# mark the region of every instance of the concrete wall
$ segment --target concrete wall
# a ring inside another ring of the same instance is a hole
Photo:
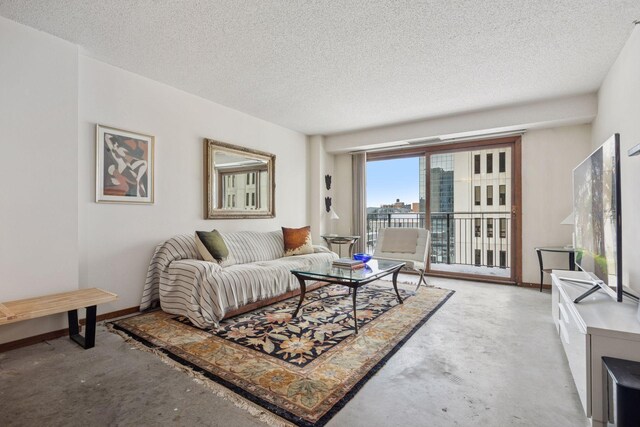
[[[78,281],[77,174],[77,85],[78,63],[76,46],[0,17],[0,169],[0,286],[0,301],[36,296],[48,292],[61,292],[77,288]],[[31,332],[40,333],[64,327],[64,316],[52,316],[43,322],[31,321],[3,327],[0,331],[7,340],[16,339]]]
[[[634,30],[602,84],[598,94],[598,114],[593,123],[592,148],[595,149],[614,133],[619,133],[621,137],[622,202],[623,250],[623,279],[625,284],[640,292],[640,265],[637,261],[638,245],[640,241],[640,197],[639,193],[640,179],[640,157],[628,157],[626,153],[632,147],[640,143],[640,25],[636,25]]]
[[[300,227],[308,224],[307,136],[196,97],[168,86],[78,54],[77,47],[45,34],[0,17],[0,118],[3,132],[0,170],[2,185],[0,267],[3,273],[0,300],[8,300],[85,287],[100,287],[116,292],[121,297],[117,302],[99,307],[99,314],[138,305],[149,260],[156,244],[177,233],[191,233],[197,230],[275,230],[281,226]],[[276,154],[276,218],[253,220],[203,220],[203,141],[205,137],[270,152]],[[95,204],[95,123],[151,134],[156,136],[155,205]],[[0,329],[0,343],[67,327],[62,315],[7,326]]]

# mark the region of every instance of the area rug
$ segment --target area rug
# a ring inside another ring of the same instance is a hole
[[[358,335],[354,333],[352,299],[340,285],[327,286],[307,294],[303,308],[296,318],[291,318],[298,301],[297,297],[226,320],[217,329],[203,330],[192,326],[187,319],[160,311],[149,312],[111,323],[113,328],[142,343],[155,352],[166,356],[230,390],[245,399],[298,426],[316,427],[325,425],[420,327],[447,301],[454,291],[423,286],[417,293],[399,289],[405,304],[399,304],[393,291],[385,282],[379,281],[359,289],[357,300]]]

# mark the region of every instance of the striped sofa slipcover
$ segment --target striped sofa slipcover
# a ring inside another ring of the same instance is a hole
[[[283,231],[263,232],[244,232],[220,232],[229,250],[229,257],[221,264],[204,261],[197,250],[194,235],[178,235],[157,246],[149,266],[140,308],[144,310],[160,305],[163,311],[188,317],[193,324],[202,328],[217,326],[226,313],[251,303],[279,296],[299,288],[298,280],[290,273],[291,269],[327,262],[337,258],[336,254],[321,246],[314,246],[314,254],[284,257]]]

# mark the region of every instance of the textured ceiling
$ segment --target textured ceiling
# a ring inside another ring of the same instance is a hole
[[[309,134],[326,134],[573,94],[586,93],[596,90],[631,32],[634,19],[640,19],[640,0],[535,0],[363,1],[227,0],[205,1],[151,0],[0,0],[0,15],[79,44],[85,54],[274,123]]]

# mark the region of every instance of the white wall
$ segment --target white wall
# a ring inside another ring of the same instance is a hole
[[[539,283],[539,270],[537,258],[534,248],[538,246],[562,246],[571,243],[572,227],[559,224],[572,211],[572,170],[578,164],[591,152],[591,126],[587,124],[531,131],[522,136],[522,155],[523,243],[522,247],[523,259],[523,282],[532,283]],[[335,171],[337,194],[336,203],[348,214],[344,216],[349,218],[351,213],[351,155],[341,154],[335,157]],[[545,256],[546,266],[567,267],[568,256]],[[342,220],[343,216],[341,212],[340,233],[350,233],[350,220]]]
[[[538,129],[590,123],[597,113],[597,99],[595,94],[585,94],[516,105],[506,106],[397,124],[326,136],[325,141],[327,150],[333,153],[380,148],[411,140],[418,140],[440,136],[444,138],[466,137],[475,135],[524,129]]]
[[[572,171],[591,151],[591,125],[580,125],[533,131],[526,133],[522,139],[522,220],[523,224],[522,263],[523,270],[522,281],[528,283],[539,283],[539,267],[535,247],[542,246],[563,246],[572,243],[572,226],[559,224],[572,212],[573,195],[572,182]],[[558,255],[544,253],[545,267],[568,268],[568,255]],[[545,283],[550,283],[549,276],[545,274]]]
[[[326,212],[325,201],[325,197],[332,197],[332,206],[335,211],[336,205],[335,195],[336,191],[335,186],[336,182],[334,174],[334,156],[328,153],[325,149],[324,137],[321,135],[315,135],[308,138],[309,144],[308,163],[306,173],[308,184],[308,194],[309,218],[308,223],[311,227],[312,237],[313,244],[327,245],[320,236],[324,234],[337,233],[337,225],[336,221],[330,219],[330,214]],[[325,182],[325,175],[332,175],[332,181],[331,188],[327,190]]]
[[[340,154],[334,156],[334,171],[332,188],[335,188],[334,193],[334,203],[336,212],[340,218],[337,225],[335,232],[339,234],[348,235],[354,233],[351,229],[352,207],[353,200],[352,195],[352,156],[349,154]]]
[[[78,54],[77,46],[0,17],[0,127],[2,131],[0,163],[1,196],[0,201],[0,269],[2,273],[0,301],[15,299],[86,287],[99,287],[118,293],[118,302],[99,307],[99,314],[138,305],[149,261],[155,245],[177,233],[192,233],[196,230],[275,230],[281,226],[300,227],[308,224],[308,179],[306,171],[308,153],[306,136],[197,97],[168,86]],[[203,183],[203,141],[205,137],[270,152],[276,154],[276,218],[253,220],[204,220]],[[95,204],[95,123],[156,135],[155,205]],[[0,328],[0,343],[6,342],[66,327],[66,316],[58,315]]]
[[[138,305],[147,267],[155,245],[177,233],[192,233],[196,230],[276,230],[281,226],[298,227],[307,225],[307,151],[306,136],[238,112],[168,86],[81,55],[79,87],[79,207],[81,236],[80,251],[80,286],[97,286],[116,292],[120,297],[119,301],[101,308],[105,312]],[[251,220],[203,220],[203,141],[204,137],[273,153],[276,157],[276,218]],[[155,205],[95,204],[95,123],[156,135]]]
[[[74,45],[0,17],[0,176],[0,293],[0,301],[4,301],[75,289],[78,283],[77,174],[77,49]],[[21,338],[30,330],[35,334],[65,327],[64,315],[50,317],[43,321],[31,321],[5,326],[0,330],[5,341]]]
[[[640,143],[640,25],[636,25],[631,35],[605,79],[598,93],[598,114],[593,123],[592,146],[594,150],[615,132],[621,135],[622,203],[623,251],[623,282],[640,292],[640,264],[637,256],[640,239],[640,175],[640,157],[628,157],[626,153],[632,147]]]

